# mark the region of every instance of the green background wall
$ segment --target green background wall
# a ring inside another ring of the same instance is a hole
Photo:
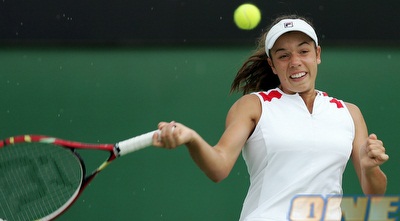
[[[240,94],[229,95],[230,85],[237,70],[254,48],[248,47],[192,47],[140,47],[123,48],[113,47],[86,48],[48,47],[2,47],[0,51],[0,138],[29,133],[44,134],[85,142],[112,143],[156,128],[158,122],[176,120],[195,129],[212,144],[216,143],[223,130],[226,112]],[[221,183],[215,184],[208,180],[191,160],[185,147],[170,151],[152,147],[124,157],[116,161],[100,174],[72,207],[58,220],[139,220],[143,221],[160,220],[170,221],[183,220],[199,221],[210,220],[237,220],[248,185],[248,175],[241,157],[229,177]],[[370,131],[376,133],[384,142],[391,159],[382,167],[389,177],[388,194],[399,194],[400,178],[400,151],[398,147],[400,97],[398,93],[400,62],[400,48],[372,47],[365,48],[323,47],[322,62],[316,88],[327,92],[332,96],[357,104],[362,110]],[[344,194],[360,194],[361,190],[350,162],[344,177]],[[91,151],[82,151],[83,157],[88,160],[90,170],[107,156]]]

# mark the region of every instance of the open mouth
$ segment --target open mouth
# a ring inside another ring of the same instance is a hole
[[[292,79],[298,79],[303,77],[308,73],[304,72],[301,72],[294,74],[289,77]]]

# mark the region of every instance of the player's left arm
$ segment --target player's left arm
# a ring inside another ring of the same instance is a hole
[[[374,133],[369,135],[365,121],[359,108],[355,104],[346,103],[355,124],[355,137],[353,143],[352,156],[352,161],[360,182],[364,194],[383,194],[386,192],[387,178],[383,171],[379,167],[388,160],[389,156],[385,153],[385,149],[381,140],[380,141]]]

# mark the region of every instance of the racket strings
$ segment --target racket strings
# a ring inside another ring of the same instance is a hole
[[[78,158],[69,150],[55,145],[43,143],[22,143],[0,148],[0,218],[11,221],[16,220],[35,220],[47,217],[51,214],[61,212],[60,208],[67,207],[66,203],[78,193],[83,175],[81,164]]]

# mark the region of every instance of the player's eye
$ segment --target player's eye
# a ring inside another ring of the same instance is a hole
[[[308,50],[302,50],[301,49],[300,54],[304,54],[303,55],[308,53],[310,51]]]
[[[278,54],[278,59],[280,59],[280,60],[289,58],[289,55],[287,54],[280,54],[279,56]]]

